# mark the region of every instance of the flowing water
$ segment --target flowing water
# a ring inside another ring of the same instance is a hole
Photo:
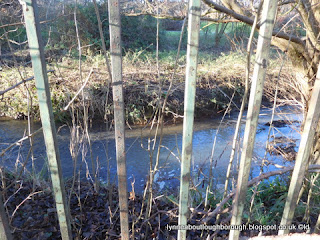
[[[237,114],[227,115],[223,123],[219,128],[220,119],[209,120],[195,123],[195,128],[193,141],[192,174],[195,185],[200,182],[208,175],[213,143],[216,136],[216,142],[213,157],[213,174],[215,185],[224,183],[226,171],[229,161],[231,146],[237,118]],[[87,144],[81,145],[78,156],[78,164],[77,169],[81,168],[82,176],[90,178],[86,173],[87,168],[92,176],[91,165],[91,159],[99,163],[99,176],[102,181],[107,182],[107,161],[106,152],[108,152],[110,171],[110,178],[112,182],[116,182],[116,172],[115,143],[112,137],[113,132],[106,133],[104,124],[98,124],[89,129],[92,148],[92,158]],[[154,132],[150,133],[149,129],[135,128],[126,132],[127,169],[128,179],[128,190],[131,191],[131,182],[134,181],[135,191],[141,192],[148,176],[151,154],[148,145],[152,148],[154,141]],[[165,126],[159,161],[159,170],[154,179],[159,190],[175,189],[179,186],[180,164],[180,155],[182,143],[182,124],[173,126]],[[295,140],[294,150],[298,150],[300,135],[300,123],[302,119],[302,115],[299,109],[291,107],[276,108],[275,120],[291,120],[290,124],[272,129],[271,134],[277,137],[284,137]],[[251,177],[259,175],[261,160],[264,156],[269,127],[265,124],[271,120],[271,109],[262,109],[260,114],[253,159]],[[0,152],[23,137],[27,130],[27,121],[9,120],[1,119],[0,124]],[[60,125],[58,133],[58,142],[63,173],[64,177],[70,177],[73,173],[74,166],[70,151],[70,127]],[[1,158],[1,164],[12,170],[19,169],[27,157],[30,148],[29,141],[27,140],[20,145],[15,146],[6,152]],[[45,146],[43,137],[41,132],[35,136],[33,149],[36,168],[38,172],[42,169],[47,170]],[[280,156],[267,153],[266,158],[272,162],[283,165],[293,164],[287,162]],[[237,162],[240,157],[237,153],[233,167],[233,177],[237,176]],[[159,140],[158,136],[155,145],[155,149],[152,159],[153,165],[155,164]],[[263,170],[270,171],[275,169],[274,165],[270,165]],[[240,137],[242,139],[245,123],[243,119]],[[27,162],[27,168],[31,170],[31,161],[30,158]],[[41,128],[41,123],[35,124],[35,130]],[[241,143],[238,148],[241,149]]]

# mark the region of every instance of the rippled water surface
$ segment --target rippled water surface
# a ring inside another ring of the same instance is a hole
[[[199,183],[208,172],[213,143],[216,136],[216,143],[213,158],[214,167],[213,172],[215,182],[219,184],[223,183],[230,155],[232,140],[236,124],[237,114],[230,114],[218,130],[220,119],[210,120],[195,124],[195,129],[193,143],[192,172],[195,183]],[[132,130],[127,130],[126,134],[127,164],[128,184],[135,180],[135,191],[142,191],[148,174],[150,162],[150,151],[148,151],[148,143],[151,149],[155,140],[147,138],[151,132],[147,129],[136,128]],[[159,171],[156,177],[156,183],[160,189],[175,188],[179,185],[180,165],[179,155],[182,144],[182,125],[164,127],[164,136],[162,141],[159,162]],[[107,181],[107,161],[106,152],[108,152],[109,162],[111,171],[110,178],[115,182],[116,176],[115,143],[111,133],[107,134],[103,124],[93,126],[90,130],[90,135],[92,146],[92,159],[99,162],[100,180]],[[283,136],[296,140],[295,150],[298,150],[300,136],[299,132],[302,115],[299,109],[287,107],[277,108],[276,120],[284,119],[294,121],[283,127],[273,128],[271,134],[277,137]],[[265,153],[265,146],[270,126],[264,125],[271,120],[271,109],[262,109],[260,114],[252,166],[252,176],[258,175],[260,170],[260,163]],[[22,138],[27,130],[27,122],[14,120],[0,120],[0,151]],[[58,133],[58,141],[64,177],[72,176],[73,170],[73,162],[70,152],[70,129],[66,126],[61,126]],[[1,158],[2,165],[13,169],[24,162],[28,154],[30,146],[28,141],[24,141],[22,145],[16,145],[4,154]],[[41,132],[35,136],[34,150],[35,162],[38,172],[42,169],[46,160],[45,146],[43,137]],[[84,174],[87,168],[91,170],[91,158],[89,149],[86,145],[80,148],[78,159],[78,167]],[[267,154],[266,158],[270,161],[280,164],[288,164],[279,156]],[[153,165],[155,163],[159,137],[156,142],[153,158]],[[245,120],[244,115],[240,138],[242,140]],[[236,177],[236,161],[235,161],[233,173]],[[28,160],[27,165],[30,170],[32,161]],[[35,129],[41,128],[40,123],[36,123]],[[272,170],[275,168],[270,165],[265,170]],[[236,155],[236,160],[239,159],[239,155]],[[108,145],[106,144],[108,135]],[[131,190],[131,184],[128,189]]]

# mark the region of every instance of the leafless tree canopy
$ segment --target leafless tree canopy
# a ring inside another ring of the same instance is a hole
[[[272,43],[283,51],[287,52],[296,70],[297,79],[303,83],[303,94],[307,103],[309,97],[309,92],[312,87],[313,82],[306,79],[313,79],[317,70],[317,63],[319,59],[319,52],[320,48],[318,44],[320,15],[320,3],[315,0],[280,0],[279,5],[278,12]],[[254,14],[258,7],[261,1],[213,0],[203,0],[201,15],[203,20],[215,22],[223,22],[238,21],[243,22],[249,25],[253,25]],[[147,14],[157,17],[157,8],[159,8],[160,18],[165,18],[181,20],[186,16],[186,1],[172,1],[165,0],[161,1],[137,1],[123,2],[124,10],[124,14],[131,16]]]

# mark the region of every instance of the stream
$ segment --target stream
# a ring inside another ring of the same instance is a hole
[[[202,122],[196,122],[193,141],[193,153],[191,170],[193,179],[195,185],[202,182],[205,175],[208,176],[213,143],[216,136],[216,144],[213,156],[213,170],[214,184],[218,186],[224,183],[231,150],[231,146],[238,113],[234,113],[226,116],[218,131],[220,119],[207,120]],[[101,181],[107,182],[108,164],[106,152],[108,152],[110,171],[110,181],[116,183],[116,171],[115,144],[112,132],[107,133],[104,124],[95,124],[89,130],[92,149],[92,158],[87,144],[80,144],[78,158],[77,170],[81,169],[82,177],[92,178],[91,158],[95,163],[99,162],[99,177]],[[152,149],[154,132],[150,132],[148,128],[135,127],[131,130],[127,128],[126,133],[127,169],[128,181],[128,191],[131,191],[132,181],[136,192],[142,192],[147,179],[150,163],[150,151],[148,151],[148,142]],[[155,177],[156,188],[161,191],[176,189],[179,185],[180,167],[179,156],[182,144],[182,124],[178,125],[164,126],[164,131],[159,160],[159,170]],[[270,140],[281,139],[284,143],[292,141],[291,148],[298,152],[300,137],[300,126],[302,119],[302,112],[298,108],[285,106],[276,109],[275,121],[286,121],[284,125],[272,128]],[[271,118],[272,109],[262,108],[260,114],[252,163],[251,177],[259,176],[261,159],[264,158],[269,128],[267,124]],[[27,130],[27,121],[0,119],[0,152],[23,137]],[[70,152],[70,128],[66,126],[58,126],[58,140],[63,176],[68,177],[72,176],[74,167],[73,161]],[[29,140],[25,140],[21,145],[17,145],[10,149],[1,157],[0,164],[14,171],[20,168],[28,155],[30,147]],[[35,135],[33,149],[35,166],[38,173],[47,174],[48,168],[43,135],[40,133]],[[279,155],[267,153],[266,158],[271,162],[281,165],[289,165],[294,163],[286,161]],[[237,175],[237,163],[240,157],[238,150],[232,169],[232,175],[235,179]],[[154,166],[156,159],[159,137],[157,137],[152,161]],[[243,116],[240,138],[242,140],[245,124],[245,116]],[[264,167],[264,171],[271,171],[277,169],[271,164]],[[32,164],[30,158],[25,165],[30,172]],[[35,123],[35,131],[41,127],[41,123]],[[148,136],[152,137],[148,141]],[[86,172],[90,172],[89,176]]]

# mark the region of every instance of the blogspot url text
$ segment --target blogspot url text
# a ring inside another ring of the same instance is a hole
[[[167,231],[182,230],[209,230],[213,231],[228,230],[226,231],[233,230],[237,230],[241,231],[252,230],[266,231],[273,230],[303,230],[305,231],[310,229],[310,228],[309,224],[302,224],[294,225],[296,224],[286,225],[259,225],[255,224],[229,225],[225,225],[221,224],[215,225],[207,225],[203,224],[199,225],[194,225],[188,224],[186,225],[166,225],[166,227],[165,227]]]

